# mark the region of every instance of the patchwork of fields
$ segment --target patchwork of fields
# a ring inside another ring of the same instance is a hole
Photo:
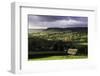
[[[30,33],[29,31],[28,38],[28,59],[37,60],[37,59],[40,60],[48,60],[63,59],[72,59],[76,58],[74,59],[83,58],[87,58],[88,54],[88,43],[87,28],[63,28],[65,29],[57,28],[52,28],[48,29],[35,32],[32,32],[32,29]],[[68,54],[68,49],[76,49],[78,50],[76,54],[73,56]]]

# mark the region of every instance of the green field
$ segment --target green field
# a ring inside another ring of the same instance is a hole
[[[85,59],[89,57],[85,56],[72,56],[68,55],[70,56],[52,56],[41,58],[33,58],[28,60],[57,60],[70,59]]]
[[[28,59],[31,60],[55,60],[70,59],[82,59],[87,58],[88,54],[88,41],[87,28],[71,28],[69,29],[52,29],[44,30],[37,32],[32,32],[28,34]],[[68,51],[68,49],[76,49],[78,50],[76,54],[75,55],[71,55],[67,54],[68,53],[64,51]]]

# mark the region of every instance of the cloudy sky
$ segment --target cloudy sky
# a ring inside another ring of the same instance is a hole
[[[50,16],[44,15],[28,15],[28,19],[29,29],[40,29],[53,28],[62,28],[75,27],[87,27],[88,25],[88,18],[87,17],[73,16],[52,16],[48,15]]]

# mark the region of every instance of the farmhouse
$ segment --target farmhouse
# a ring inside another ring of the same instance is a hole
[[[78,49],[73,49],[69,48],[67,52],[67,53],[71,55],[75,55],[77,53]]]

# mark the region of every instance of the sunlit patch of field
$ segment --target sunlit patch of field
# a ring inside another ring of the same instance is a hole
[[[72,56],[68,55],[70,56],[50,56],[42,58],[33,58],[28,60],[57,60],[70,59],[85,59],[89,57],[85,56]]]

